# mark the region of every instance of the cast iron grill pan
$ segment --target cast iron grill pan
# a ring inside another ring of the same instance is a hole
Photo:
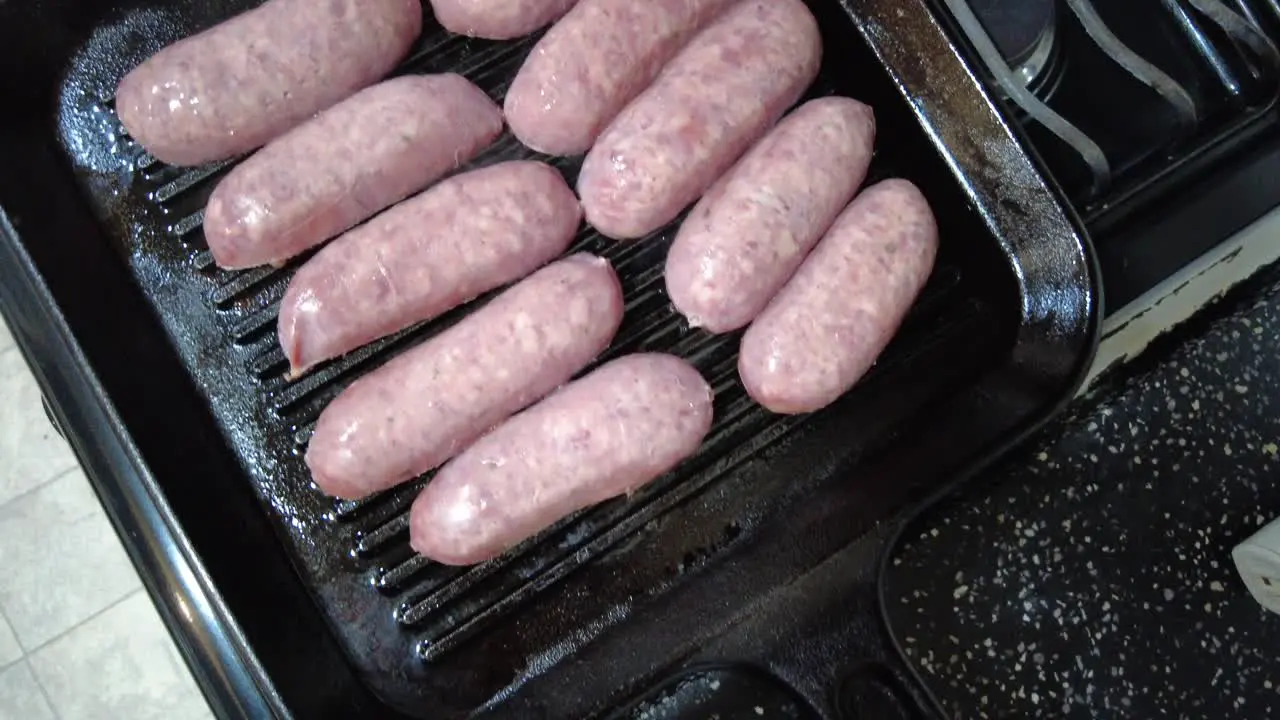
[[[408,548],[407,509],[427,477],[359,502],[327,500],[311,484],[302,455],[319,412],[351,381],[455,322],[493,295],[319,367],[295,382],[284,379],[287,363],[275,339],[277,309],[290,275],[306,256],[283,268],[227,272],[215,267],[200,231],[204,202],[234,161],[180,170],[158,163],[126,137],[112,110],[110,94],[120,74],[163,45],[250,5],[229,0],[201,10],[199,20],[146,8],[124,12],[120,24],[90,42],[98,53],[133,59],[105,73],[91,51],[73,62],[61,109],[61,140],[77,162],[81,183],[247,472],[227,483],[251,482],[302,578],[361,676],[382,699],[410,714],[432,716],[450,707],[465,713],[512,690],[512,679],[540,661],[550,668],[604,629],[624,621],[639,601],[687,587],[809,487],[838,480],[781,458],[803,456],[848,465],[904,432],[910,416],[974,378],[1009,352],[1017,322],[1017,293],[1011,267],[837,1],[810,0],[826,36],[825,66],[809,96],[842,93],[873,104],[879,117],[878,150],[868,183],[890,176],[909,177],[925,190],[944,230],[941,255],[933,277],[894,342],[861,385],[833,407],[814,416],[786,418],[766,413],[748,398],[735,373],[738,335],[716,336],[689,329],[665,297],[661,268],[678,222],[641,241],[618,243],[584,228],[572,249],[608,257],[623,280],[627,313],[616,342],[597,362],[640,351],[672,352],[693,361],[715,388],[716,423],[698,455],[636,494],[584,510],[495,560],[470,568],[448,568],[420,558]],[[429,13],[423,38],[399,72],[460,72],[499,101],[536,39],[499,43],[454,37],[433,25]],[[572,185],[582,158],[545,158],[521,146],[508,133],[466,169],[513,159],[542,159],[560,169]],[[891,514],[881,506],[849,519],[850,528],[864,531]],[[592,590],[568,608],[560,604],[583,586]],[[769,476],[770,480],[743,487],[743,477]]]

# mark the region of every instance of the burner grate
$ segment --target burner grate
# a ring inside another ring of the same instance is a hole
[[[1091,0],[944,0],[964,32],[972,40],[995,85],[1001,90],[1058,178],[1089,222],[1100,219],[1141,187],[1160,180],[1190,159],[1206,153],[1242,124],[1261,119],[1275,102],[1280,63],[1274,39],[1277,30],[1274,0],[1164,0],[1148,3],[1096,3]]]

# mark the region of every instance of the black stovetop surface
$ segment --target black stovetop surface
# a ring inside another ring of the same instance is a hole
[[[999,69],[991,67],[988,82],[1020,121],[1029,144],[1037,151],[1090,230],[1099,258],[1109,310],[1120,309],[1280,203],[1280,143],[1277,139],[1276,91],[1280,85],[1280,58],[1273,46],[1280,34],[1280,0],[1229,0],[1224,5],[1238,24],[1215,19],[1200,9],[1220,4],[1212,0],[1164,0],[1136,3],[1101,0],[940,0],[957,20],[957,37],[985,32],[998,52],[995,58],[1036,98],[1095,147],[1100,159],[1086,162],[1079,145],[1049,130],[1026,109],[1027,102],[1002,88]],[[963,20],[970,10],[980,29]],[[1273,45],[1261,55],[1252,45]]]
[[[1090,398],[1084,399],[1020,450],[958,495],[917,518],[888,566],[884,591],[888,621],[906,653],[952,717],[1112,717],[1280,717],[1280,617],[1266,612],[1250,595],[1234,569],[1229,551],[1280,513],[1280,266],[1247,283],[1172,335]]]
[[[1168,335],[965,489],[923,511],[906,527],[883,572],[883,609],[893,636],[950,717],[1280,717],[1280,619],[1255,602],[1235,571],[1229,552],[1280,513],[1280,268],[1274,266]],[[1280,204],[1280,142],[1274,105],[1275,69],[1264,72],[1184,0],[1142,4],[1093,4],[1103,23],[1188,90],[1201,112],[1196,127],[1173,136],[1166,107],[1151,93],[1118,103],[1123,88],[1070,7],[1089,3],[969,0],[1009,59],[1027,48],[1047,5],[1054,8],[1059,55],[1036,87],[1042,100],[1097,138],[1115,164],[1110,190],[1092,194],[1077,162],[1059,141],[1024,117],[1029,139],[1055,171],[1088,226],[1098,253],[1109,313],[1121,309]],[[1240,0],[1231,7],[1276,36],[1280,4]],[[1181,59],[1167,55],[1178,46],[1187,51]],[[1138,34],[1140,26],[1168,31]],[[1114,142],[1126,130],[1131,142]]]

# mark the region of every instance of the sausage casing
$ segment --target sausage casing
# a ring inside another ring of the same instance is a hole
[[[690,364],[671,355],[641,354],[614,360],[495,428],[443,468],[414,503],[410,516],[411,542],[416,551],[436,561],[453,565],[476,564],[495,556],[579,509],[632,491],[658,477],[695,452],[712,424],[712,389]]]
[[[265,264],[278,264],[341,233],[421,189],[476,155],[499,135],[503,126],[500,109],[478,88],[457,74],[403,76],[367,88],[277,139],[236,167],[214,190],[206,207],[203,229],[214,260],[223,268],[242,269]]]
[[[617,239],[635,239],[659,229],[695,201],[794,104],[817,75],[822,57],[821,38],[816,21],[802,0],[741,0],[690,41],[643,94],[636,97],[606,129],[585,159],[577,185],[587,221],[605,235]]]
[[[622,319],[623,303],[619,280],[607,260],[580,253],[543,268],[441,334],[400,355],[347,388],[321,414],[305,458],[317,485],[329,495],[355,499],[393,486],[428,471],[456,454],[494,425],[555,389],[583,368],[609,345]]]
[[[419,0],[269,0],[262,5],[165,48],[128,73],[117,88],[116,106],[121,122],[134,139],[160,161],[183,167],[229,158],[257,148],[392,71],[422,30],[422,8]]]
[[[931,273],[937,250],[938,229],[926,199],[912,183],[893,178],[871,186],[854,199],[788,283],[744,334],[739,360],[739,372],[749,394],[762,405],[777,413],[815,412],[844,394],[869,370],[897,330]]]
[[[874,148],[875,122],[871,108],[849,98],[830,97],[810,101],[784,119],[699,201],[678,232],[667,259],[665,276],[668,294],[676,308],[689,319],[690,325],[718,333],[732,331],[748,325],[778,293],[857,191],[866,176]]]
[[[468,36],[498,40],[507,40],[530,34],[563,16],[578,0],[430,0],[437,21],[448,31]]]
[[[279,338],[295,374],[375,340],[434,317],[481,294],[522,278],[565,252],[579,227],[581,214],[577,199],[558,171],[542,163],[521,161],[504,163],[457,175],[406,201],[334,241],[306,263],[293,278],[280,307]]]
[[[568,156],[587,152],[608,123],[655,78],[666,63],[702,28],[735,0],[584,0],[551,28],[539,42],[519,72],[505,98],[505,115],[514,135],[527,146],[546,154]]]

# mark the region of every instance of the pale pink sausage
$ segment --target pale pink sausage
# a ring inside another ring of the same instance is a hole
[[[581,213],[576,197],[557,170],[538,162],[508,162],[457,175],[397,206],[331,243],[305,264],[293,278],[281,305],[278,336],[295,375],[325,360],[343,355],[369,342],[430,319],[481,294],[522,278],[566,251],[580,225]]]
[[[223,268],[240,269],[266,264],[279,264],[335,236],[418,191],[475,156],[502,132],[501,111],[485,93],[457,74],[404,76],[367,88],[279,138],[240,164],[215,189],[208,201],[203,228],[213,259]]]
[[[437,21],[446,29],[452,32],[473,37],[500,40],[512,39],[529,34],[553,22],[568,12],[578,0],[430,0]]]
[[[414,503],[410,518],[412,548],[426,557],[450,565],[474,564],[491,558],[580,509],[631,492],[671,469],[698,449],[712,422],[712,393],[707,383],[689,363],[670,355],[644,354],[616,359],[495,428],[443,468]]]
[[[703,27],[735,0],[583,0],[541,38],[505,95],[505,115],[514,135],[527,146],[546,154],[567,156],[585,153],[608,123],[655,78],[666,63]]]
[[[392,71],[422,30],[422,7],[418,0],[269,0],[262,5],[165,48],[125,76],[116,92],[116,106],[121,122],[132,137],[161,162],[187,167],[229,158],[257,148]]]
[[[849,206],[779,294],[747,331],[742,342],[739,363],[740,376],[752,398],[773,412],[793,414],[816,411],[833,402],[852,387],[870,369],[896,331],[930,275],[937,250],[938,229],[926,199],[912,183],[897,179],[884,181],[865,190]]]
[[[736,330],[749,324],[777,294],[855,194],[865,178],[874,149],[875,119],[870,107],[849,98],[831,97],[810,101],[782,121],[703,197],[683,224],[667,257],[665,276],[668,294],[676,308],[695,326],[719,333]]]
[[[305,456],[317,486],[327,494],[356,499],[386,489],[431,470],[470,444],[488,429],[566,382],[609,346],[621,321],[623,309],[620,281],[606,260],[580,253],[543,268],[441,334],[408,351],[352,384],[322,412]]]
[[[659,229],[695,201],[797,101],[819,71],[822,49],[817,22],[801,0],[741,0],[690,41],[643,94],[637,97],[606,129],[587,156],[577,183],[587,221],[607,237],[632,240]]]

